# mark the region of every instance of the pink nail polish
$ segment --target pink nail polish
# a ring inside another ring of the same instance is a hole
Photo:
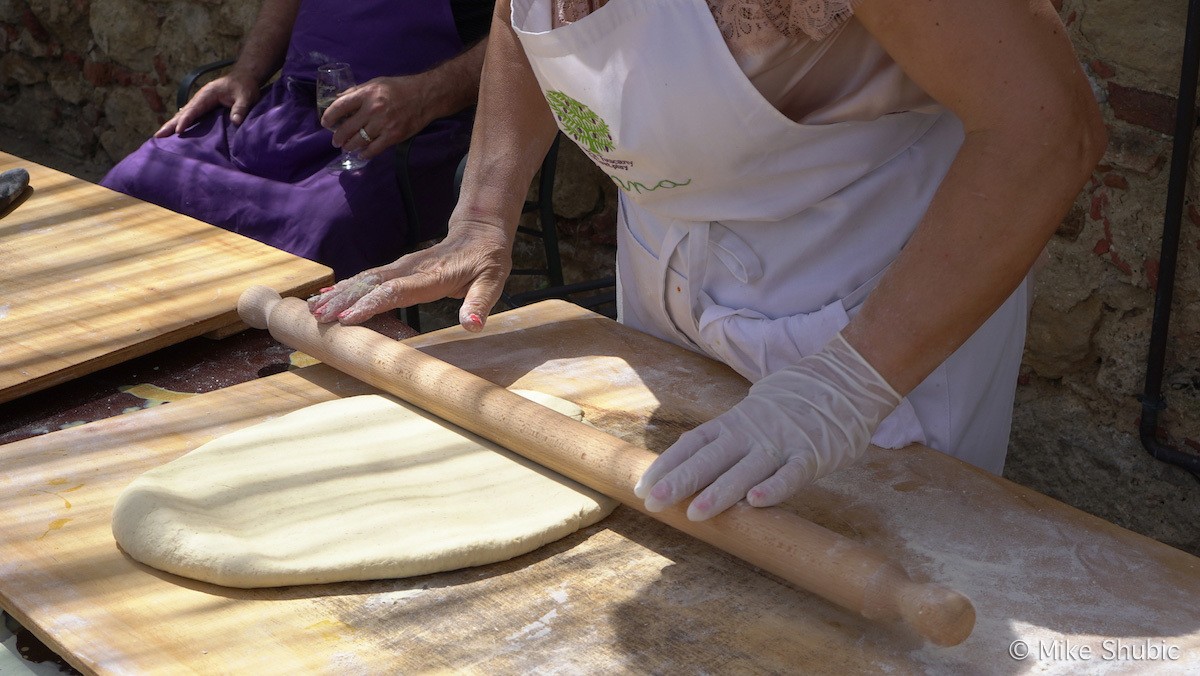
[[[319,290],[319,293],[325,293],[330,291],[334,289],[334,287],[330,286],[323,288]]]
[[[340,319],[342,319],[349,315],[351,311],[349,310],[344,310],[336,316]]]

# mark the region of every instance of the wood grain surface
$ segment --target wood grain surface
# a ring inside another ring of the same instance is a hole
[[[153,571],[126,558],[112,540],[108,524],[116,494],[137,475],[224,433],[317,402],[372,390],[322,364],[0,447],[0,604],[87,673],[417,673],[449,670],[466,673],[864,673],[1075,673],[1087,669],[1184,671],[1200,669],[1200,560],[919,446],[897,451],[870,450],[864,463],[828,477],[785,505],[789,510],[881,551],[918,579],[943,581],[968,595],[978,610],[976,630],[962,646],[940,648],[854,615],[626,507],[581,533],[500,564],[408,579],[249,591],[216,587]],[[409,339],[409,344],[503,386],[540,390],[577,402],[593,424],[634,444],[661,451],[682,431],[716,414],[744,396],[748,384],[724,367],[569,305],[554,301],[494,316],[479,337],[454,329]],[[1032,653],[1022,661],[1009,657],[1014,641],[1026,641]]]
[[[485,379],[365,327],[318,323],[302,298],[282,298],[268,287],[254,286],[241,294],[237,312],[250,327],[269,329],[271,336],[341,371],[415,405],[440,418],[631,507],[851,611],[879,621],[904,620],[912,630],[941,646],[957,645],[970,636],[976,612],[965,596],[935,582],[915,582],[900,568],[871,548],[778,507],[755,508],[741,501],[713,518],[696,522],[688,518],[685,503],[651,513],[635,493],[635,484],[656,459],[655,453],[517,395]]]
[[[0,403],[163,347],[240,322],[234,308],[240,290],[254,283],[270,284],[287,295],[306,295],[333,279],[328,268],[227,231],[5,153],[0,153],[0,172],[21,166],[29,171],[32,193],[0,221]]]

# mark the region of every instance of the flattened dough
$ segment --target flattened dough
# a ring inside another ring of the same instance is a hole
[[[323,402],[224,436],[139,477],[121,493],[114,508],[113,533],[118,543],[134,559],[164,571],[221,585],[248,588],[413,576],[496,562],[525,553],[602,519],[616,507],[616,502],[398,400],[375,394]],[[580,410],[561,400],[557,410]]]

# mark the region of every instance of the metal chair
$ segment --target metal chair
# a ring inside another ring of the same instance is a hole
[[[1185,206],[1192,141],[1200,120],[1197,116],[1196,96],[1200,74],[1200,0],[1189,0],[1184,38],[1174,132],[1161,243],[1159,280],[1156,289],[1143,393],[1139,398],[1142,405],[1139,434],[1144,449],[1154,458],[1183,468],[1200,479],[1200,456],[1167,445],[1160,441],[1158,426],[1160,413],[1168,407],[1162,391],[1168,344],[1169,322],[1171,314],[1182,220]]]

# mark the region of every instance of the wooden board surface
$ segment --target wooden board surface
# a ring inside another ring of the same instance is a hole
[[[255,283],[271,286],[285,295],[309,294],[333,279],[330,269],[227,231],[5,153],[0,153],[0,172],[19,167],[29,170],[32,194],[0,221],[0,402],[7,401],[168,345],[238,323],[235,307],[239,291]]]
[[[114,545],[109,528],[113,501],[133,477],[220,435],[316,402],[371,390],[322,364],[0,447],[0,604],[87,673],[405,673],[450,670],[468,673],[726,672],[1073,673],[1086,669],[1194,671],[1200,667],[1200,560],[924,448],[869,452],[865,463],[825,478],[786,507],[885,553],[917,579],[942,581],[970,596],[980,616],[972,638],[952,649],[923,644],[899,627],[877,625],[785,584],[624,506],[599,524],[531,553],[500,564],[408,579],[249,591],[216,587],[154,571],[130,560]],[[491,317],[487,333],[473,338],[458,328],[410,339],[410,343],[504,386],[544,391],[579,403],[592,423],[625,439],[660,452],[681,432],[743,397],[747,384],[724,367],[569,305],[552,301]],[[1021,661],[1009,657],[1014,641],[1025,641],[1033,654]],[[1106,646],[1131,659],[1107,659]]]

